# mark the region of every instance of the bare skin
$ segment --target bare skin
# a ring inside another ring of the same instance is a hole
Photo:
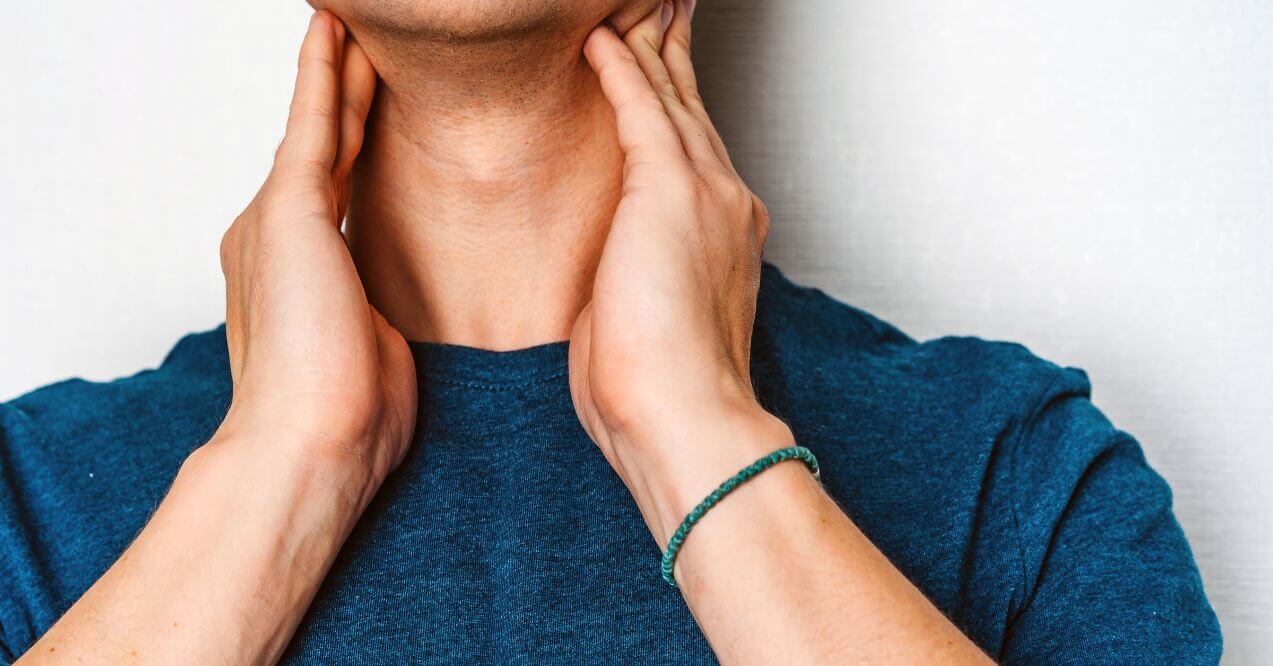
[[[656,542],[662,547],[685,513],[715,485],[754,459],[794,441],[789,429],[755,402],[748,369],[760,260],[769,221],[764,207],[740,180],[699,98],[689,53],[691,5],[623,5],[608,26],[578,30],[577,57],[565,59],[560,89],[520,93],[529,107],[515,119],[499,101],[462,105],[473,89],[429,96],[448,100],[447,110],[412,103],[418,75],[390,42],[361,49],[331,13],[316,13],[305,41],[287,134],[270,177],[222,243],[234,403],[218,434],[188,460],[152,521],[119,560],[21,660],[268,663],[278,659],[353,524],[409,446],[415,415],[414,369],[403,336],[501,349],[570,337],[570,386],[580,421],[632,493]],[[749,483],[712,511],[687,540],[675,573],[689,606],[722,663],[983,663],[989,660],[898,572],[798,464],[785,462]],[[368,129],[367,151],[354,170],[373,94],[382,95]],[[350,10],[353,34],[371,25]],[[349,250],[339,227],[348,208]]]

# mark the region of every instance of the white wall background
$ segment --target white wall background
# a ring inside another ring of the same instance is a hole
[[[939,0],[701,0],[698,49],[706,95],[743,171],[775,212],[770,257],[791,274],[898,324],[918,338],[954,333],[1023,341],[1039,354],[1091,372],[1098,402],[1121,426],[1139,436],[1152,462],[1168,478],[1226,632],[1228,663],[1260,663],[1273,651],[1273,173],[1273,4],[1266,0],[1121,0],[943,2]],[[72,374],[106,379],[157,363],[179,334],[219,323],[223,296],[216,256],[218,236],[259,185],[280,134],[306,9],[301,1],[182,3],[142,0],[121,4],[65,0],[8,7],[0,34],[0,322],[0,400]]]

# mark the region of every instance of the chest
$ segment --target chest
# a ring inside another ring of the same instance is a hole
[[[346,544],[289,650],[288,660],[306,663],[399,663],[422,662],[535,663],[589,663],[637,660],[678,663],[714,663],[713,655],[678,592],[661,581],[658,572],[658,550],[625,488],[581,429],[564,422],[556,426],[503,428],[475,437],[438,428],[427,430],[398,471],[389,479]]]

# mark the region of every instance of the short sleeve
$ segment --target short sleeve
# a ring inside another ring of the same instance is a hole
[[[50,560],[38,534],[48,524],[43,493],[45,478],[36,470],[43,469],[38,463],[45,458],[45,431],[22,409],[13,403],[0,403],[0,657],[12,661],[20,657],[55,620],[61,608],[50,580]],[[61,530],[53,529],[62,541],[69,539]]]
[[[1086,375],[1076,370],[1063,370],[1041,401],[1036,413],[1021,426],[1012,461],[1012,487],[1024,578],[1006,633],[1000,659],[1005,663],[1215,664],[1219,659],[1222,642],[1218,620],[1209,604],[1188,542],[1172,511],[1171,491],[1165,481],[1150,468],[1136,439],[1116,429],[1089,400]]]
[[[6,404],[0,403],[0,657],[6,664],[16,660],[23,650],[20,646],[29,643],[25,639],[29,632],[20,631],[28,624],[17,595],[16,585],[21,574],[18,563],[21,559],[19,532],[22,524],[22,516],[13,482],[15,471],[11,462],[13,456],[18,455],[19,440],[24,437],[24,429],[17,419],[17,413]]]

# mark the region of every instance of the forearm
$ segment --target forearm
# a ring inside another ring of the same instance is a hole
[[[726,663],[844,663],[848,661],[931,663],[985,663],[989,659],[933,606],[867,539],[798,461],[777,464],[738,488],[708,512],[693,530],[678,555],[675,576],[687,602],[720,659]],[[715,486],[747,464],[792,442],[790,433],[771,416],[713,416],[706,425],[688,427],[698,441],[685,443],[676,459],[659,464],[662,473],[650,482],[646,505],[662,507],[663,516],[652,521],[661,546],[689,510]]]
[[[81,658],[97,662],[192,663],[263,663],[279,658],[369,495],[358,466],[301,458],[302,449],[279,442],[221,437],[193,454],[184,464],[168,494],[144,530],[118,560],[27,653],[20,663],[61,662]]]

